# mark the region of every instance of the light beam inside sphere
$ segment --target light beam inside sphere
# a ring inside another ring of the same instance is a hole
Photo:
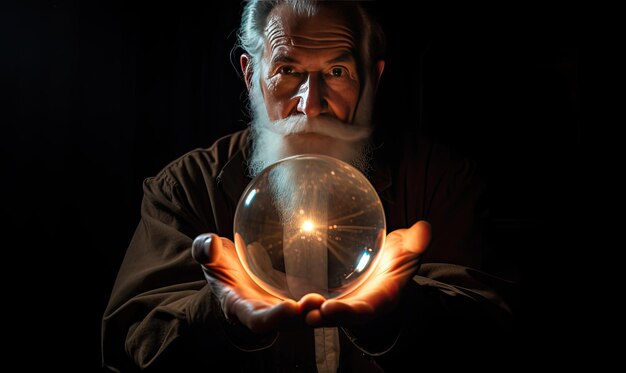
[[[306,232],[311,232],[313,231],[315,227],[312,221],[310,220],[305,220],[302,225],[302,230]]]

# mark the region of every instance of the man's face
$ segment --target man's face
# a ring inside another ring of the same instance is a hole
[[[241,59],[242,67],[250,93],[250,102],[253,119],[252,123],[253,151],[249,164],[251,175],[255,175],[270,164],[288,156],[299,154],[324,154],[350,163],[365,172],[369,167],[368,139],[372,129],[371,116],[375,86],[385,64],[381,61],[377,63],[377,75],[368,79],[358,75],[362,67],[357,65],[357,38],[353,32],[358,26],[350,22],[337,7],[322,6],[318,13],[313,17],[297,16],[285,5],[276,8],[270,13],[264,35],[264,51],[253,72],[250,62],[250,56],[244,54]]]
[[[265,33],[266,38],[264,54],[260,66],[260,84],[269,118],[274,121],[294,115],[303,115],[310,119],[320,116],[331,116],[345,123],[352,123],[359,98],[360,85],[355,54],[356,42],[352,25],[342,16],[337,8],[322,7],[317,15],[309,18],[296,16],[284,5],[272,11],[269,17]]]

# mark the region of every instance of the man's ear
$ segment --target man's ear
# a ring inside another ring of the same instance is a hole
[[[252,84],[252,57],[249,55],[244,53],[240,57],[240,63],[243,75],[248,91],[250,91]]]
[[[375,90],[377,90],[384,70],[385,65],[385,61],[383,60],[379,60],[375,63],[374,72],[374,86]]]

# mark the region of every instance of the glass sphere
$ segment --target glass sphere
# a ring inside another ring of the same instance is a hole
[[[366,280],[376,263],[384,244],[386,233],[386,223],[382,204],[375,190],[365,176],[353,166],[331,157],[316,155],[299,155],[283,159],[269,166],[250,182],[239,201],[234,218],[235,245],[239,258],[247,272],[262,289],[279,298],[297,300],[307,293],[318,293],[327,298],[336,298],[350,293]]]

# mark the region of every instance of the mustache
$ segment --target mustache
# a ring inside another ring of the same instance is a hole
[[[293,115],[286,118],[275,121],[264,121],[263,127],[274,133],[285,137],[290,135],[303,134],[317,134],[341,140],[353,142],[366,139],[370,136],[372,131],[371,127],[352,124],[347,124],[333,117],[327,116],[321,116],[313,118],[308,118],[304,115]]]

